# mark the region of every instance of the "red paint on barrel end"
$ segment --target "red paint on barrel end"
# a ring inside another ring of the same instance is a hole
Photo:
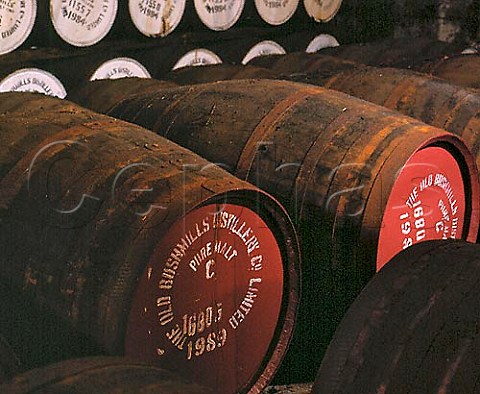
[[[462,238],[466,210],[465,187],[461,170],[456,159],[447,150],[440,147],[431,146],[420,150],[413,154],[402,169],[391,191],[383,217],[379,238],[377,256],[377,271],[381,269],[389,260],[402,250],[414,244],[428,240],[437,239],[458,239]]]
[[[225,394],[235,393],[251,386],[269,358],[271,349],[277,335],[276,330],[281,311],[284,281],[284,274],[281,252],[274,235],[262,218],[255,212],[245,207],[231,204],[211,204],[195,210],[174,225],[156,249],[137,287],[128,321],[125,350],[127,356],[149,361]]]

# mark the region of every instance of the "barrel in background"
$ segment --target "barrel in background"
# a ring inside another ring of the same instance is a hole
[[[66,90],[61,81],[54,75],[47,71],[35,68],[24,68],[7,75],[0,81],[0,92],[35,92],[44,94],[50,96],[54,96],[60,98],[65,98],[67,94]]]
[[[4,54],[12,52],[21,46],[28,38],[34,26],[37,13],[37,7],[36,0],[26,0],[21,2],[8,2],[2,5],[0,9],[0,56]]]
[[[186,5],[186,0],[161,1],[147,2],[140,2],[132,0],[128,0],[128,8],[130,17],[136,28],[145,36],[154,38],[167,36],[175,30],[182,20]]]
[[[444,56],[451,55],[461,52],[464,47],[460,44],[443,42],[428,36],[410,37],[405,37],[381,39],[381,40],[363,43],[354,43],[333,48],[327,48],[321,51],[323,54],[341,57],[346,59],[373,66],[405,68],[418,70],[427,63],[438,59]]]
[[[223,64],[207,65],[200,67],[185,67],[174,70],[170,73],[165,75],[163,82],[167,83],[170,82],[180,85],[199,84],[225,80],[248,79],[275,79],[277,74],[265,68],[248,65],[244,66],[221,63]],[[104,90],[99,85],[93,87],[100,93]],[[127,84],[133,87],[132,83],[125,83]],[[103,112],[99,108],[98,112]],[[157,87],[159,81],[157,81]]]
[[[118,0],[104,0],[100,2],[84,2],[80,0],[69,0],[68,2],[61,0],[49,0],[50,6],[50,17],[54,28],[58,35],[66,42],[73,46],[80,47],[91,46],[101,41],[109,32],[115,21],[119,4]]]
[[[445,57],[424,66],[423,71],[450,82],[450,83],[468,88],[480,89],[480,81],[478,76],[478,72],[480,65],[480,56],[477,54],[460,54],[462,55]]]
[[[221,64],[222,60],[217,54],[207,49],[203,48],[199,48],[188,52],[181,57],[174,65],[172,69],[173,70],[179,69],[184,67],[188,67],[201,66],[215,64]]]
[[[141,128],[87,111],[68,102],[37,95],[6,93],[1,96],[0,112],[1,138],[7,149],[1,153],[2,170],[1,177],[2,234],[1,279],[7,281],[33,303],[51,312],[88,337],[110,354],[124,354],[164,366],[200,383],[227,393],[261,389],[271,379],[285,352],[294,324],[298,294],[298,250],[293,229],[286,214],[274,200],[254,187],[238,180],[203,159]]]
[[[340,91],[373,103],[381,105],[434,126],[455,133],[463,138],[476,157],[477,165],[480,165],[480,128],[477,117],[480,112],[480,96],[477,91],[461,87],[434,77],[409,70],[390,68],[372,67],[326,55],[299,52],[290,54],[253,59],[252,64],[256,66],[268,67],[270,73],[278,78],[317,85]],[[200,72],[194,73],[185,70],[182,76],[176,79],[177,82],[206,82]],[[230,71],[230,79],[242,74],[241,69],[237,67],[237,72]],[[457,79],[466,74],[456,73]],[[475,79],[474,73],[471,77],[465,77],[470,80]],[[215,78],[215,74],[211,72],[210,77]],[[173,73],[171,79],[175,78]]]

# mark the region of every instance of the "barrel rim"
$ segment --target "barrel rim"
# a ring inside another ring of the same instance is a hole
[[[413,149],[406,149],[400,153],[402,159],[401,168],[407,162],[409,158],[419,151],[431,147],[439,147],[444,149],[454,157],[458,164],[462,177],[464,187],[465,199],[465,215],[464,224],[461,235],[461,239],[470,242],[476,242],[479,235],[478,231],[480,220],[480,187],[478,173],[475,158],[464,142],[459,136],[437,129],[438,133],[422,142]],[[380,187],[387,187],[390,193],[397,179],[392,179],[390,183],[378,182],[378,176],[379,172],[373,182],[366,204],[362,219],[363,224],[371,211],[377,209],[380,204],[383,214],[379,221],[383,220],[388,199],[378,201],[375,191]],[[375,234],[374,239],[375,250],[378,250],[380,228],[373,229],[362,225],[362,231],[367,233],[367,239],[371,239],[371,233]],[[395,152],[386,160],[385,165],[390,160],[395,159]],[[371,268],[373,270],[376,266],[376,254]]]
[[[128,63],[134,66],[139,68],[139,70],[145,75],[141,76],[134,76],[134,78],[143,78],[152,79],[151,75],[146,67],[142,63],[135,59],[130,57],[123,56],[117,57],[109,59],[104,62],[97,67],[91,74],[88,81],[92,81],[100,79],[106,79],[104,78],[99,78],[99,75],[95,75],[101,71],[102,67],[108,67],[112,65],[116,62],[123,62]]]
[[[264,56],[281,55],[286,55],[287,53],[285,49],[281,45],[275,41],[271,40],[262,40],[253,45],[244,56],[241,62],[242,65],[246,65],[255,58]],[[261,53],[262,46],[263,47],[271,48],[271,50],[277,52],[272,52],[266,55]]]
[[[238,21],[243,12],[245,5],[245,0],[231,0],[234,1],[240,1],[241,4],[236,13],[230,20],[223,24],[210,23],[210,21],[206,18],[205,14],[202,9],[202,0],[194,0],[194,6],[197,16],[205,26],[211,30],[216,31],[224,31],[229,29],[235,25]]]
[[[174,32],[181,22],[184,16],[185,12],[186,4],[186,0],[177,0],[173,2],[176,6],[179,2],[180,9],[177,17],[172,24],[168,24],[168,29],[163,33],[155,34],[148,31],[144,26],[139,23],[137,15],[132,15],[133,10],[132,6],[133,2],[132,0],[128,0],[128,7],[130,19],[135,26],[136,29],[143,35],[147,37],[165,37],[170,34]],[[166,23],[163,24],[166,25]]]
[[[239,392],[241,393],[254,392],[263,390],[273,378],[281,363],[288,349],[288,346],[292,339],[301,293],[301,254],[298,237],[292,221],[285,208],[270,194],[260,189],[239,189],[216,195],[200,204],[200,206],[210,204],[215,200],[229,198],[230,202],[237,200],[241,203],[248,201],[252,203],[260,203],[258,211],[247,205],[246,206],[258,214],[268,225],[274,235],[281,253],[284,267],[284,288],[279,317],[269,351],[265,356],[264,361],[256,376]]]
[[[62,82],[53,74],[48,71],[39,68],[33,67],[29,67],[27,68],[22,68],[15,71],[9,74],[4,78],[0,80],[0,86],[7,81],[12,78],[16,77],[21,74],[31,72],[40,74],[50,79],[55,84],[58,89],[60,96],[52,96],[61,99],[66,98],[67,92]],[[7,91],[10,92],[19,93],[23,94],[25,92],[11,91]],[[7,92],[6,90],[1,92]],[[44,94],[47,96],[49,95]]]
[[[217,193],[197,203],[181,215],[177,220],[181,220],[184,216],[193,211],[206,205],[215,204],[221,204],[226,201],[230,203],[236,203],[250,209],[260,216],[268,225],[276,240],[281,253],[284,270],[284,276],[283,291],[279,316],[269,348],[258,371],[249,382],[245,383],[244,387],[239,387],[238,393],[259,392],[267,386],[280,366],[292,339],[301,293],[301,255],[298,237],[292,221],[284,207],[271,195],[253,186],[245,187],[237,188]],[[129,313],[125,313],[119,320],[121,326],[119,338],[126,338]],[[132,286],[124,304],[124,309],[131,311],[136,286]],[[117,351],[124,355],[125,347],[125,339],[116,345]],[[139,278],[145,270],[145,266],[137,267],[136,277]],[[156,245],[161,244],[161,238]],[[152,249],[150,256],[154,253]]]
[[[49,0],[49,11],[50,20],[53,26],[55,31],[62,40],[71,45],[77,47],[88,47],[96,44],[103,40],[108,34],[111,30],[115,22],[117,16],[118,10],[118,0],[110,0],[113,7],[111,11],[109,20],[107,22],[103,31],[95,37],[91,39],[86,41],[76,40],[68,35],[68,30],[66,33],[64,30],[60,29],[56,20],[53,16],[53,2],[59,0]]]
[[[278,26],[283,24],[287,22],[291,19],[298,9],[300,1],[298,0],[290,0],[286,3],[291,2],[291,8],[286,13],[282,13],[284,17],[276,18],[272,17],[272,13],[267,13],[268,9],[262,8],[263,0],[255,0],[254,2],[257,11],[262,20],[270,25],[274,26]],[[283,7],[286,8],[288,7]]]
[[[18,48],[25,43],[25,42],[29,37],[34,27],[37,17],[37,11],[38,5],[37,0],[29,0],[32,7],[29,20],[25,21],[25,23],[28,23],[27,29],[23,31],[22,35],[12,45],[8,46],[4,49],[0,48],[0,55],[2,55],[13,52]]]
[[[325,23],[329,22],[335,18],[341,7],[343,0],[334,0],[334,6],[330,13],[323,17],[317,15],[322,13],[322,5],[323,7],[322,1],[314,0],[303,0],[305,10],[309,17],[313,18],[317,22],[321,22]]]
[[[187,52],[178,59],[174,65],[171,70],[174,71],[186,67],[201,66],[201,64],[190,64],[186,63],[191,56],[197,57],[197,54],[200,53],[204,54],[206,56],[210,57],[214,63],[211,63],[207,65],[222,64],[223,62],[219,55],[212,51],[206,48],[200,47],[202,48],[196,48],[191,50]]]

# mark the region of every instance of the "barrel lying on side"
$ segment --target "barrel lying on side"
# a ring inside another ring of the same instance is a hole
[[[75,327],[112,354],[123,354],[164,366],[205,385],[226,393],[261,389],[272,376],[281,360],[292,332],[298,295],[298,249],[293,229],[288,217],[276,202],[264,193],[184,149],[142,128],[85,110],[69,102],[33,94],[4,93],[0,97],[0,138],[5,149],[0,151],[0,211],[2,220],[0,278],[23,292],[24,296]]]
[[[480,93],[454,85],[434,77],[408,70],[388,68],[375,68],[336,58],[317,54],[293,53],[271,58],[269,73],[282,79],[308,83],[334,89],[394,110],[422,121],[433,126],[441,128],[463,137],[469,147],[477,157],[477,165],[480,165],[480,124],[477,119],[480,112]],[[207,72],[186,70],[181,74],[171,73],[169,78],[180,83],[189,83],[203,82],[208,78],[213,79],[221,76],[212,69]],[[230,79],[242,75],[242,69],[238,66],[231,66]],[[255,77],[255,68],[251,72]]]
[[[11,394],[47,393],[52,394],[65,394],[93,392],[97,394],[126,394],[130,393],[147,394],[204,394],[213,393],[213,391],[181,378],[164,369],[123,358],[109,357],[95,357],[70,360],[29,371],[17,376],[9,382],[0,386],[0,392]]]
[[[457,44],[452,44],[425,37],[414,38],[410,37],[401,37],[403,38],[389,39],[361,44],[355,44],[343,45],[333,48],[327,48],[322,50],[322,54],[335,56],[354,61],[374,66],[420,69],[426,63],[439,59],[444,56],[451,55],[461,52],[463,48]]]
[[[303,358],[303,362],[286,363],[286,370],[307,382],[320,359],[322,350],[342,313],[367,280],[397,252],[417,241],[441,237],[475,240],[478,227],[478,179],[473,158],[459,138],[388,110],[342,94],[315,87],[281,81],[242,80],[158,90],[155,94],[137,95],[123,100],[108,112],[114,116],[138,123],[189,148],[275,195],[284,202],[297,222],[303,246],[304,292],[296,338],[297,342],[290,353]],[[96,90],[87,88],[74,93],[71,97],[84,105],[91,105]],[[116,81],[96,81],[92,85],[116,95]]]
[[[437,61],[427,64],[421,70],[428,73],[457,85],[469,88],[480,89],[480,78],[478,72],[480,68],[480,56],[477,54],[461,54],[463,55],[445,57]]]
[[[478,391],[478,356],[480,349],[480,298],[477,289],[480,269],[480,246],[457,241],[432,241],[417,245],[396,256],[366,287],[351,307],[339,327],[322,363],[313,390],[315,394],[346,393],[403,393],[408,392],[437,393],[474,393]]]

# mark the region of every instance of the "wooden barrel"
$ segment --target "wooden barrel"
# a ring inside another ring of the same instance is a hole
[[[335,56],[354,61],[374,66],[407,68],[417,69],[421,68],[424,64],[435,60],[447,55],[451,55],[460,52],[463,48],[457,44],[451,44],[425,37],[414,38],[410,37],[405,38],[389,39],[361,44],[355,44],[343,45],[333,48],[327,48],[322,50],[323,54]]]
[[[287,347],[294,323],[298,296],[298,250],[293,227],[284,211],[271,197],[186,150],[142,128],[88,111],[66,101],[30,94],[6,93],[0,96],[0,134],[5,148],[0,155],[1,167],[0,207],[2,226],[1,278],[23,292],[24,296],[84,333],[111,354],[123,354],[175,370],[199,383],[226,393],[262,389],[273,375]]]
[[[123,78],[117,80],[116,86],[118,87],[116,94],[104,89],[103,86],[109,86],[104,82],[108,80],[96,80],[95,83],[88,83],[82,88],[92,100],[92,107],[95,107],[97,112],[106,113],[113,107],[126,97],[134,94],[158,91],[159,87],[168,88],[172,88],[178,86],[174,83],[169,81],[160,81],[148,78]],[[183,68],[171,74],[177,76],[178,74],[180,80],[183,73]],[[185,69],[199,69],[199,67],[188,67]]]
[[[64,394],[93,392],[97,394],[126,394],[130,393],[147,394],[157,393],[162,394],[202,394],[213,393],[213,391],[176,375],[164,369],[131,360],[118,357],[95,357],[69,360],[29,371],[17,376],[9,382],[0,386],[1,393],[18,394],[39,393]]]
[[[306,54],[300,52],[271,58],[269,70],[279,78],[322,86],[344,92],[367,101],[393,109],[431,125],[444,129],[461,136],[476,156],[477,165],[480,165],[480,126],[478,119],[480,112],[480,94],[474,90],[466,89],[434,77],[408,70],[388,68],[375,68],[328,56],[317,54]],[[472,71],[470,79],[477,78]],[[192,72],[191,79],[196,78]],[[209,76],[215,76],[214,72]]]
[[[338,329],[322,363],[312,392],[317,394],[338,393],[432,393],[474,393],[478,391],[478,354],[480,350],[479,319],[480,298],[476,289],[479,279],[480,257],[480,245],[451,241],[432,241],[417,245],[399,254],[379,273],[371,281],[352,305]]]
[[[3,4],[0,10],[0,55],[12,52],[24,44],[30,35],[35,24],[37,12],[37,5],[35,0],[28,0],[20,2],[10,2]]]
[[[45,95],[63,98],[67,95],[66,89],[60,80],[54,75],[46,70],[35,68],[20,68],[9,74],[4,76],[0,81],[0,92],[35,92],[45,94]]]
[[[182,20],[186,6],[186,0],[160,1],[141,2],[128,0],[128,8],[130,17],[133,23],[140,33],[145,36],[155,38],[160,37],[164,37],[170,34],[175,30]]]
[[[7,369],[11,371],[6,377],[10,378],[18,373],[68,359],[104,354],[104,349],[90,337],[80,332],[65,320],[60,320],[53,311],[40,308],[38,304],[34,303],[30,297],[26,297],[23,289],[0,280],[0,297],[4,301],[2,305],[2,319],[0,319],[0,333],[14,354],[14,358],[9,356],[9,360],[5,359],[1,362],[16,363]]]
[[[126,98],[108,112],[113,115],[142,125],[183,145],[275,195],[284,202],[297,223],[303,246],[303,284],[302,303],[295,338],[283,369],[287,379],[311,380],[335,325],[354,297],[370,277],[401,249],[423,239],[449,237],[475,240],[478,227],[478,179],[473,158],[458,137],[431,127],[378,106],[326,89],[281,81],[243,80],[159,90],[155,93]],[[88,107],[90,100],[80,89],[70,97]],[[102,81],[106,90],[117,91],[114,81]]]
[[[480,65],[480,56],[477,54],[466,54],[462,55],[445,57],[435,62],[425,65],[422,71],[433,74],[435,76],[443,79],[453,84],[469,88],[480,89],[480,79],[478,72]]]
[[[255,6],[258,13],[262,20],[271,25],[276,26],[281,25],[289,21],[293,16],[296,12],[299,7],[299,0],[273,1],[255,0]]]
[[[304,0],[303,4],[308,15],[312,18],[317,22],[323,22],[325,23],[331,21],[337,14],[342,4],[342,0],[331,0],[326,2],[313,0]]]
[[[214,31],[221,31],[228,30],[237,23],[244,10],[245,0],[223,0],[219,2],[207,2],[200,0],[194,0],[195,9],[199,19],[208,28]]]
[[[246,66],[226,64],[223,64],[207,65],[203,67],[196,67],[192,66],[188,67],[184,67],[173,71],[165,76],[164,79],[176,84],[184,85],[193,84],[198,84],[223,80],[248,79],[274,79],[276,74],[265,68],[246,65]],[[99,85],[96,85],[99,93],[104,91]],[[103,112],[99,108],[98,112]],[[168,83],[167,81],[163,81],[161,82]],[[157,81],[157,87],[159,81]]]
[[[49,7],[51,22],[56,32],[64,41],[73,46],[80,47],[91,46],[101,41],[110,31],[115,21],[119,4],[118,0],[105,0],[101,2],[87,2],[73,1],[67,2],[60,0],[50,0],[50,9]]]

